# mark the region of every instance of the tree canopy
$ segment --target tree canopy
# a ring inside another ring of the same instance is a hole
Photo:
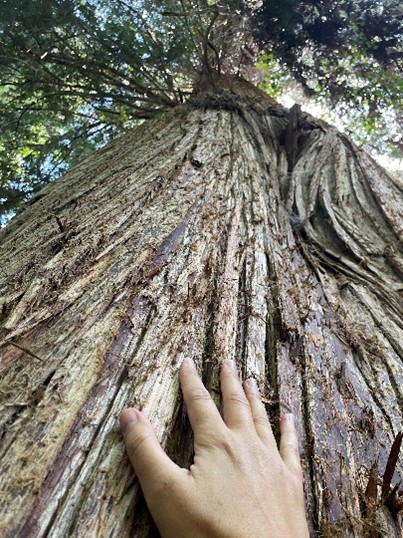
[[[371,0],[342,0],[334,1],[322,0],[309,2],[292,0],[277,1],[265,0],[261,11],[260,22],[256,35],[261,46],[272,53],[298,82],[307,96],[318,98],[350,117],[351,125],[366,142],[384,151],[387,147],[391,154],[400,155],[402,148],[401,128],[403,116],[403,46],[403,7],[400,0],[375,1]]]
[[[302,2],[293,0],[254,2],[250,1],[164,0],[157,4],[149,0],[17,0],[2,3],[0,26],[1,51],[0,56],[0,218],[16,208],[70,166],[114,136],[151,117],[163,108],[172,107],[186,100],[191,93],[198,73],[204,68],[241,74],[277,96],[295,81],[307,96],[326,102],[348,116],[360,141],[397,153],[401,148],[400,126],[402,115],[403,16],[400,0],[351,0]]]

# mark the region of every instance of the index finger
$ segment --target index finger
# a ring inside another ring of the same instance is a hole
[[[207,389],[205,387],[197,372],[194,362],[190,359],[184,359],[181,365],[180,372],[180,379],[184,400],[186,404],[189,420],[195,436],[195,444],[202,437],[207,438],[218,429],[225,425],[219,412]]]

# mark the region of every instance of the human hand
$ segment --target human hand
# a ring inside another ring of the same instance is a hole
[[[304,538],[309,536],[304,507],[303,481],[298,448],[298,441],[291,414],[283,416],[280,422],[281,441],[279,451],[255,381],[250,379],[241,384],[234,361],[224,361],[221,370],[221,386],[223,401],[223,419],[198,374],[193,361],[185,359],[180,367],[180,382],[194,436],[194,462],[189,470],[178,467],[164,452],[148,419],[139,410],[127,409],[121,413],[120,421],[129,457],[141,485],[149,510],[163,538]]]

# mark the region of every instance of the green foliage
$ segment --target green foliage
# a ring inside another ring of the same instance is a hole
[[[262,6],[253,0],[122,0],[0,0],[0,222],[48,182],[55,179],[70,166],[116,135],[153,116],[160,110],[185,101],[190,93],[196,76],[203,69],[218,69],[225,73],[238,73],[257,82],[264,76],[260,86],[276,99],[297,81],[307,95],[335,108],[339,116],[345,117],[357,140],[384,150],[387,146],[398,155],[403,145],[400,126],[403,114],[402,50],[403,24],[401,0],[319,0],[308,2],[293,0],[264,0]]]
[[[263,79],[259,86],[263,90],[272,98],[277,99],[283,95],[290,87],[293,80],[286,68],[280,64],[273,54],[266,53],[262,53],[256,62],[256,66],[263,75]]]
[[[0,215],[14,209],[46,183],[54,179],[68,167],[115,135],[139,121],[152,117],[160,108],[174,106],[183,99],[190,86],[190,78],[197,68],[198,57],[189,34],[185,17],[167,17],[149,1],[138,2],[119,0],[16,0],[12,2],[2,2],[0,29],[1,48],[0,63]],[[180,2],[163,2],[165,9],[178,9]]]
[[[400,154],[403,144],[401,129],[403,114],[403,7],[401,0],[323,0],[309,1],[287,0],[264,0],[258,16],[260,23],[254,27],[256,37],[265,50],[271,64],[276,60],[302,87],[306,95],[336,109],[338,113],[346,116],[347,123],[359,131],[358,136],[382,152],[386,150],[395,155]]]

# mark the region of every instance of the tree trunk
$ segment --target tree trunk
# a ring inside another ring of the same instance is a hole
[[[143,537],[156,535],[126,456],[116,417],[125,406],[137,405],[147,413],[170,456],[184,467],[192,461],[192,436],[178,385],[178,369],[183,357],[193,357],[209,390],[219,403],[218,366],[223,359],[235,358],[244,377],[254,376],[260,385],[276,434],[279,414],[292,409],[296,417],[304,465],[307,506],[312,533],[322,536],[400,536],[399,513],[381,494],[381,480],[395,435],[402,429],[403,406],[402,219],[402,186],[333,128],[294,109],[290,113],[242,81],[224,81],[221,88],[202,88],[188,104],[167,112],[113,142],[71,170],[64,178],[47,187],[1,232],[0,269],[1,436],[0,463],[1,497],[1,537]],[[402,468],[399,461],[392,485],[398,482]]]

